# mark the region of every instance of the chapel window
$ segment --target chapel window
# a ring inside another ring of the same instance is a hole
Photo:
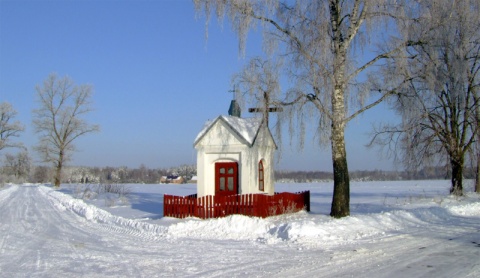
[[[260,160],[258,167],[258,171],[259,185],[259,189],[260,191],[264,191],[264,169],[263,160]]]

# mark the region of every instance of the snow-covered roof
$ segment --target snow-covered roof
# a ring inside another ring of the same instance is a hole
[[[225,123],[236,133],[250,145],[254,145],[253,144],[262,124],[262,118],[241,118],[233,116],[226,116],[222,115],[213,120],[207,121],[205,125],[196,138],[194,142],[195,146],[211,128],[216,122],[221,121]]]

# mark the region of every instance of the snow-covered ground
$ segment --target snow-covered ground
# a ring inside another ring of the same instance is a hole
[[[195,185],[128,185],[124,187],[129,194],[121,198],[113,194],[96,194],[85,190],[84,185],[65,185],[59,190],[40,185],[9,185],[0,189],[0,277],[180,277],[450,277],[480,277],[480,196],[474,193],[458,198],[448,196],[449,181],[405,181],[401,182],[354,182],[351,187],[351,216],[341,219],[333,219],[328,216],[332,191],[332,183],[294,184],[276,184],[276,191],[311,191],[311,211],[262,219],[236,215],[220,219],[207,220],[163,218],[162,194],[188,195],[196,192]],[[471,192],[471,186],[467,186],[466,191]]]

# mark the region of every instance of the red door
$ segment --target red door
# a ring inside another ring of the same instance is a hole
[[[220,162],[215,164],[215,195],[221,195],[221,196],[238,194],[238,164],[235,162]]]

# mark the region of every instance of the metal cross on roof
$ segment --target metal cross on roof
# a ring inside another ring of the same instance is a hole
[[[264,122],[267,126],[268,128],[269,118],[269,113],[272,112],[282,112],[284,108],[280,107],[269,107],[270,105],[269,95],[268,92],[264,92],[263,95],[264,99],[263,103],[263,107],[250,108],[247,110],[251,113],[263,113],[263,118]]]

